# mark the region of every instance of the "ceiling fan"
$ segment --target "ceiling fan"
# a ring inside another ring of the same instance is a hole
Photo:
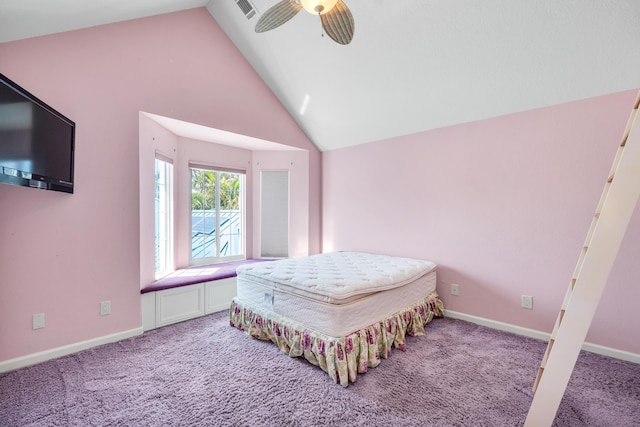
[[[277,28],[292,18],[303,8],[308,12],[319,16],[324,30],[328,34],[331,39],[340,44],[345,45],[349,44],[353,38],[355,25],[353,17],[350,11],[346,5],[342,0],[282,0],[267,10],[260,18],[256,24],[255,29],[256,33],[262,33]]]

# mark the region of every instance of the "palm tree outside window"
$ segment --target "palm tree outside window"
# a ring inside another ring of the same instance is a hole
[[[245,174],[239,171],[219,170],[198,166],[190,165],[191,177],[191,265],[197,265],[241,259],[245,257],[245,238],[244,225],[245,221],[244,204],[244,182]]]

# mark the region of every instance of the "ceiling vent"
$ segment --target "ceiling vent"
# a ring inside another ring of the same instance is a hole
[[[253,5],[249,0],[236,0],[237,5],[238,5],[244,14],[247,18],[247,19],[251,19],[256,13],[256,9]]]

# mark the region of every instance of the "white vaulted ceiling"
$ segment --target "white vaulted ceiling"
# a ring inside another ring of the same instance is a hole
[[[1,0],[0,5],[0,42],[8,41],[203,6],[207,9],[314,143],[324,151],[501,115],[640,87],[640,0],[345,0],[355,19],[355,37],[349,45],[343,46],[322,35],[319,19],[303,11],[282,26],[267,33],[257,34],[254,29],[257,18],[279,0],[250,0],[259,13],[248,20],[234,0]]]

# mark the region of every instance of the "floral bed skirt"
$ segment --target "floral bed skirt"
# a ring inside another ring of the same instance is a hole
[[[334,381],[346,388],[350,382],[355,382],[358,373],[365,373],[367,369],[375,367],[381,362],[381,358],[389,358],[393,347],[405,351],[405,335],[417,336],[424,335],[424,326],[430,322],[434,316],[444,316],[444,305],[434,290],[422,300],[376,323],[342,337],[334,337],[320,333],[297,322],[264,309],[246,305],[237,299],[233,300],[230,309],[230,325],[243,331],[254,338],[273,341],[285,353],[292,357],[303,357],[329,374]]]

